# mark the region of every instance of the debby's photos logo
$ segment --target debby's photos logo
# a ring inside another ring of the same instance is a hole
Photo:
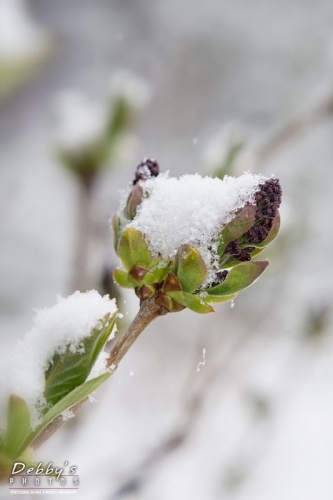
[[[70,465],[67,460],[62,468],[54,466],[52,462],[45,464],[41,462],[35,467],[30,466],[27,468],[26,464],[22,462],[14,462],[11,473],[9,477],[9,489],[11,494],[76,494],[79,488],[79,475],[76,473],[77,469],[77,465]]]

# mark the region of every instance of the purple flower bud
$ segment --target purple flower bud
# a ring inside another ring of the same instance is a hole
[[[244,235],[244,240],[248,243],[258,244],[265,240],[271,228],[278,209],[281,203],[282,190],[278,179],[267,179],[264,183],[260,184],[260,188],[255,195],[255,198],[257,209],[255,217],[256,221],[254,226]]]
[[[223,282],[226,278],[228,274],[228,272],[227,270],[223,270],[216,273],[214,279],[213,283],[210,286],[212,287],[217,285]]]
[[[134,177],[133,184],[134,185],[141,180],[145,180],[149,178],[158,176],[160,172],[160,170],[159,165],[155,159],[147,157],[145,157],[141,163],[137,166]]]

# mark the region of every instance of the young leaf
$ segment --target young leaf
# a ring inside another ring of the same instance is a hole
[[[184,291],[190,293],[194,292],[202,283],[205,279],[207,275],[207,267],[197,248],[186,243],[179,248],[175,260],[174,269],[177,276]]]
[[[71,408],[77,403],[87,397],[93,392],[105,381],[110,377],[111,373],[108,372],[84,383],[77,387],[60,400],[45,414],[41,423],[35,430],[30,433],[25,441],[20,448],[19,454],[23,453],[45,428],[57,417],[66,410]]]
[[[257,261],[243,262],[232,268],[223,282],[218,285],[206,290],[209,296],[226,296],[234,294],[248,287],[262,274],[269,264],[268,260],[264,261]]]
[[[124,266],[128,271],[135,265],[139,265],[143,267],[148,268],[151,263],[151,254],[141,232],[131,227],[126,227],[122,233],[118,245],[117,252]]]
[[[8,457],[15,458],[20,447],[28,435],[30,430],[30,412],[24,400],[17,395],[11,394],[9,399],[8,412],[8,418],[7,431],[4,446],[4,452]]]
[[[203,301],[199,296],[190,294],[188,293],[184,293],[185,297],[186,307],[195,312],[202,314],[209,313],[214,311],[213,307]]]
[[[135,285],[134,285],[128,281],[128,272],[118,268],[113,271],[113,278],[119,286],[123,287],[124,288],[134,288]]]
[[[138,207],[141,203],[143,198],[143,192],[142,188],[140,184],[136,184],[133,188],[128,198],[126,208],[126,214],[128,219],[130,220],[134,219]]]
[[[155,282],[159,283],[165,280],[169,271],[169,266],[168,266],[160,268],[152,269],[151,268],[151,272],[154,274],[155,278]]]
[[[222,259],[222,255],[223,256],[226,246],[233,241],[238,239],[251,228],[254,224],[255,220],[256,206],[254,205],[247,205],[241,209],[237,215],[226,225],[220,234],[219,237],[218,249],[217,252]]]
[[[234,299],[237,295],[238,294],[232,294],[234,295],[220,296],[213,296],[207,295],[204,300],[209,303],[221,303],[229,301]]]
[[[56,403],[69,393],[76,387],[82,384],[87,378],[99,354],[110,335],[116,319],[116,313],[110,318],[109,314],[102,320],[102,327],[96,326],[93,330],[91,336],[84,339],[83,344],[84,352],[71,352],[69,346],[64,354],[55,354],[49,367],[45,374],[45,386],[44,395],[48,403],[52,405]]]
[[[117,249],[121,232],[120,223],[120,219],[115,215],[113,215],[111,221],[111,225],[113,233],[113,240],[115,252],[117,253]]]

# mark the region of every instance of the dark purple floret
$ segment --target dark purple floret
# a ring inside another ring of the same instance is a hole
[[[226,278],[228,274],[228,271],[226,270],[222,270],[224,271],[220,271],[215,274],[214,281],[211,285],[212,287],[217,285],[223,282]]]
[[[147,180],[148,178],[155,177],[159,175],[160,171],[159,165],[155,159],[147,157],[145,157],[141,163],[137,166],[133,182],[133,185],[137,184],[138,181],[143,180]]]
[[[241,249],[237,240],[234,240],[226,246],[225,251],[225,253],[235,256],[237,258],[239,258],[241,255]]]
[[[255,223],[239,240],[235,240],[228,244],[225,249],[225,253],[237,260],[241,262],[251,261],[251,253],[255,250],[254,246],[246,246],[250,244],[256,245],[262,242],[267,238],[268,234],[271,229],[279,207],[281,203],[282,190],[278,179],[273,179],[271,178],[260,184],[258,190],[255,194],[256,211],[255,216]],[[240,248],[244,246],[246,248]]]
[[[282,195],[282,191],[279,180],[270,178],[260,185],[260,189],[255,193],[255,198],[257,209],[255,217],[256,221],[254,226],[246,233],[244,237],[245,241],[249,243],[258,244],[265,240],[271,228],[278,209],[281,203]]]
[[[235,240],[230,243],[226,246],[225,253],[231,255],[236,259],[240,261],[247,261],[251,260],[251,252],[255,249],[251,247],[241,249],[237,240]]]

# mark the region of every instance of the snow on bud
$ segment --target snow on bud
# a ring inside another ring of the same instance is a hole
[[[281,188],[278,179],[268,179],[260,175],[246,173],[237,178],[226,176],[222,179],[189,174],[176,179],[161,173],[156,160],[145,158],[136,169],[131,191],[123,201],[116,217],[116,222],[117,252],[126,270],[117,269],[114,274],[115,281],[121,286],[132,287],[141,300],[155,296],[158,304],[171,313],[187,308],[200,313],[207,313],[213,310],[209,302],[222,302],[233,299],[239,292],[253,283],[267,267],[268,261],[252,261],[252,257],[260,252],[276,237],[279,227],[279,208],[281,201]]]

